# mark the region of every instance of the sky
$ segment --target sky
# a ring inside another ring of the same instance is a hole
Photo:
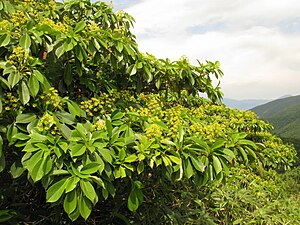
[[[225,98],[244,99],[275,99],[285,95],[300,95],[300,0],[184,0],[112,0],[115,10],[122,9],[134,17],[136,21],[133,31],[137,38],[137,42],[141,51],[150,53],[159,58],[169,58],[175,61],[183,55],[188,56],[191,62],[196,65],[198,60],[220,61],[224,75],[221,79],[221,86]]]

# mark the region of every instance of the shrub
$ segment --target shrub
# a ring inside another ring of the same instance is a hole
[[[0,2],[0,91],[1,95],[0,108],[1,135],[0,144],[0,170],[3,183],[0,221],[42,221],[39,223],[67,223],[73,221],[84,223],[80,216],[89,223],[94,220],[110,223],[140,221],[145,224],[150,223],[157,219],[171,223],[184,223],[183,217],[201,215],[204,205],[193,202],[196,211],[176,212],[176,204],[170,205],[165,197],[175,202],[183,196],[183,205],[190,201],[189,192],[175,192],[172,187],[209,187],[213,181],[221,183],[230,173],[230,167],[244,164],[255,171],[272,168],[289,168],[296,159],[295,149],[270,134],[270,125],[258,120],[255,114],[229,109],[218,103],[222,96],[219,85],[213,86],[212,77],[218,79],[223,75],[219,62],[208,62],[193,66],[185,56],[176,61],[158,59],[151,55],[139,52],[135,38],[130,29],[134,20],[131,16],[122,11],[114,13],[107,3],[71,0],[62,3],[51,1],[6,1]],[[157,199],[162,205],[160,212],[148,206],[156,204]],[[205,92],[210,100],[204,100],[198,96],[199,92]],[[23,203],[33,211],[27,217]],[[157,218],[151,218],[150,213],[157,213]],[[207,214],[207,223],[214,223]],[[120,210],[126,204],[128,209]],[[9,195],[19,197],[10,199]],[[25,189],[19,190],[20,184]]]

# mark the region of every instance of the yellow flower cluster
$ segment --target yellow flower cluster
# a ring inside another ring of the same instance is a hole
[[[1,21],[0,22],[0,30],[8,30],[9,28],[10,22],[7,20],[3,20]]]
[[[152,94],[146,95],[143,93],[141,93],[137,99],[143,103],[143,107],[139,108],[128,107],[130,108],[127,111],[135,112],[139,114],[141,116],[150,117],[148,118],[152,121],[155,121],[159,119],[159,118],[162,114],[162,109],[160,103],[158,99],[156,99],[155,95]]]
[[[23,10],[29,14],[31,18],[39,19],[39,13],[50,10],[54,10],[56,8],[56,4],[55,0],[40,1],[32,0],[25,0],[19,1],[21,0],[16,0],[16,2]]]
[[[13,111],[15,112],[19,110],[24,110],[24,108],[21,103],[18,97],[14,96],[11,92],[5,92],[3,98],[1,99],[2,101],[3,109],[4,113],[11,111]]]
[[[182,55],[179,59],[179,61],[181,61],[189,63],[189,59],[186,55]]]
[[[81,109],[85,111],[88,116],[96,116],[100,114],[102,114],[111,113],[114,107],[114,103],[119,100],[121,100],[127,102],[136,102],[135,98],[131,95],[129,91],[122,91],[118,92],[113,92],[108,94],[106,93],[101,94],[101,96],[97,97],[93,97],[90,99],[83,101],[80,103],[81,107]]]
[[[126,31],[124,27],[123,26],[119,26],[119,27],[114,29],[114,32],[118,33],[122,35],[124,35]]]
[[[115,98],[114,97],[110,98],[110,95],[105,93],[98,98],[96,98],[94,97],[88,100],[84,101],[81,102],[81,109],[83,109],[86,113],[89,116],[93,116],[101,114],[106,114],[107,112],[111,112],[113,102],[115,102]]]
[[[147,138],[151,139],[158,138],[162,136],[162,128],[158,125],[154,123],[155,124],[152,124],[148,127],[145,129],[145,134]]]
[[[42,131],[50,132],[50,134],[55,135],[59,133],[59,128],[57,126],[53,116],[47,112],[40,118],[39,119],[37,127],[38,127],[39,131],[44,132]]]
[[[52,87],[50,89],[42,95],[40,96],[38,100],[42,100],[46,106],[46,109],[49,106],[51,106],[57,109],[62,109],[63,103],[63,102],[60,96],[59,95],[57,90]]]
[[[47,25],[53,29],[54,30],[58,32],[60,32],[64,33],[68,30],[67,29],[66,25],[60,22],[55,23],[54,21],[48,18],[45,18],[44,20],[39,23],[39,25]]]
[[[92,21],[88,23],[86,27],[87,32],[88,31],[92,31],[99,30],[99,26],[97,25],[98,24],[93,21]]]
[[[24,63],[29,57],[29,55],[28,51],[27,51],[23,48],[19,46],[14,48],[12,53],[8,58],[7,63],[17,66]]]
[[[24,11],[22,10],[16,10],[15,13],[13,13],[10,19],[10,20],[13,24],[15,28],[18,28],[23,25],[27,23],[28,19],[28,18]]]
[[[106,129],[106,125],[104,120],[100,119],[98,120],[92,125],[93,129],[93,130],[98,131],[102,131],[100,130]]]
[[[177,136],[179,129],[180,126],[183,127],[185,122],[181,116],[182,111],[186,108],[180,105],[177,105],[169,109],[167,109],[163,112],[163,116],[162,120],[166,123],[168,128],[169,128],[167,134],[168,137],[174,138]]]

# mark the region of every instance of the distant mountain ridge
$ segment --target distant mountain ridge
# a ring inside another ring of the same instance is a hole
[[[255,112],[259,117],[259,118],[270,122],[274,127],[274,132],[284,139],[293,143],[300,153],[300,95],[296,95],[298,96],[294,96],[283,98],[278,99],[256,107],[252,108],[251,111]]]
[[[224,98],[223,101],[223,103],[227,106],[231,108],[234,108],[242,110],[248,110],[257,106],[260,105],[264,104],[273,100],[261,99],[253,99],[237,100],[228,98]]]

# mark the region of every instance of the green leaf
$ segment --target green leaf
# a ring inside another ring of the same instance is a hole
[[[71,214],[76,209],[77,205],[77,197],[76,190],[74,190],[70,192],[66,194],[66,195],[63,205],[64,209],[67,214]]]
[[[44,176],[44,172],[43,168],[44,164],[44,160],[42,159],[40,159],[35,165],[32,169],[32,172],[31,170],[30,175],[33,181],[36,182],[40,180]]]
[[[1,99],[0,100],[0,115],[2,113],[3,107]]]
[[[206,142],[198,138],[194,137],[191,137],[193,138],[189,138],[192,140],[203,149],[207,151],[210,149]]]
[[[47,140],[47,136],[41,134],[36,132],[32,132],[29,136],[31,137],[31,141],[32,143],[39,142],[43,142]]]
[[[168,128],[166,124],[164,122],[160,121],[154,121],[155,124],[159,125],[162,129],[167,130],[168,130]]]
[[[118,40],[115,46],[118,52],[121,53],[123,49],[123,44],[119,41]]]
[[[64,81],[67,86],[69,86],[72,82],[73,77],[72,76],[72,68],[70,63],[67,63],[66,67],[65,65],[64,76]]]
[[[100,167],[100,163],[96,162],[91,162],[93,163],[90,163],[86,165],[81,169],[80,173],[85,174],[92,174],[98,171]]]
[[[95,203],[96,198],[97,196],[94,188],[92,184],[88,181],[84,179],[81,179],[80,181],[80,185],[81,189],[86,197],[93,203]]]
[[[221,172],[222,170],[222,165],[218,157],[217,157],[213,155],[213,166],[216,173],[217,174]]]
[[[83,155],[86,151],[86,146],[83,144],[74,144],[76,145],[71,145],[70,148],[71,152],[71,156],[74,157]]]
[[[13,88],[17,83],[18,85],[18,83],[21,79],[20,73],[15,71],[13,72],[11,72],[8,77],[7,80],[7,81],[11,88]]]
[[[23,166],[31,173],[31,172],[36,164],[40,161],[43,156],[43,152],[42,151],[38,151],[32,155],[27,161],[26,159],[24,158],[28,156],[25,154],[22,159]]]
[[[255,160],[257,157],[257,156],[255,152],[250,148],[247,146],[245,146],[245,148],[250,156],[252,156]]]
[[[211,147],[211,151],[213,151],[223,146],[225,146],[223,145],[227,142],[224,140],[217,140]]]
[[[114,111],[111,115],[111,119],[113,120],[117,120],[121,119],[124,115],[124,113],[118,111]]]
[[[30,136],[26,134],[22,133],[17,133],[11,138],[19,140],[26,140],[30,139]]]
[[[65,50],[62,44],[60,47],[58,47],[55,51],[55,55],[58,57],[56,58],[60,58],[65,52]]]
[[[14,141],[13,136],[18,133],[18,130],[16,126],[14,125],[16,124],[10,124],[9,126],[8,124],[6,136],[8,141],[11,143]]]
[[[58,118],[60,121],[60,122],[70,125],[74,124],[74,116],[72,116],[72,114],[65,112],[56,112],[55,114]]]
[[[205,166],[201,160],[193,156],[189,157],[191,158],[191,161],[195,169],[201,172],[204,172],[206,166]]]
[[[42,74],[37,70],[33,70],[32,76],[33,74],[37,79],[39,82],[43,83],[45,78],[44,79],[44,75]]]
[[[128,209],[132,211],[133,212],[134,212],[138,209],[139,205],[139,200],[136,193],[134,192],[136,191],[131,191],[128,199]]]
[[[55,183],[47,190],[46,197],[47,202],[54,202],[58,201],[63,194],[65,190],[67,178],[65,178]]]
[[[21,91],[19,93],[20,99],[23,104],[24,105],[29,102],[30,98],[30,96],[28,88],[25,82],[23,81],[22,80],[21,87]]]
[[[141,190],[142,185],[141,184],[139,181],[135,181],[133,182],[132,183],[132,188],[128,198],[128,202],[127,203],[128,209],[134,212],[136,211],[143,201],[143,194]]]
[[[174,164],[180,165],[181,163],[181,159],[178,157],[171,155],[169,156],[168,156],[172,162],[176,163]]]
[[[78,198],[77,201],[77,207],[72,213],[68,215],[72,222],[73,222],[78,219],[78,218],[80,215],[78,203]]]
[[[31,75],[29,79],[28,85],[31,96],[36,97],[37,93],[38,95],[39,89],[39,82],[37,78],[33,75]]]
[[[71,133],[71,129],[67,126],[64,124],[58,124],[58,126],[60,130],[62,133],[63,137],[67,139],[67,140],[70,139]]]
[[[229,161],[230,161],[235,158],[235,155],[233,151],[229,149],[225,148],[222,150],[223,155],[224,153],[223,157],[224,157]]]
[[[20,123],[25,124],[32,122],[36,119],[36,115],[32,113],[28,113],[24,114],[19,114],[16,118],[16,123]]]
[[[5,34],[1,36],[0,39],[0,47],[4,47],[9,44],[11,36],[10,34]]]
[[[129,156],[125,158],[124,162],[129,163],[131,163],[137,160],[138,157],[134,154],[133,154],[129,155]]]
[[[189,179],[193,174],[194,173],[193,168],[191,164],[189,159],[185,159],[184,162],[184,172],[187,178]]]
[[[178,135],[179,143],[182,143],[183,142],[184,134],[185,134],[184,130],[182,126],[179,126],[178,128],[179,132],[178,130]]]
[[[63,49],[64,47],[65,52],[67,52],[73,49],[74,45],[73,44],[72,39],[68,38],[63,44]]]
[[[131,76],[135,74],[136,74],[137,71],[136,66],[137,65],[134,64],[130,65],[127,69],[127,73]]]
[[[248,163],[248,157],[245,151],[242,147],[238,147],[239,150],[245,162]]]
[[[112,159],[111,152],[107,149],[103,148],[99,150],[100,155],[101,154],[105,161],[110,162],[108,163],[112,163]]]
[[[74,32],[77,33],[81,31],[85,28],[86,24],[86,22],[85,21],[81,21],[77,23],[75,27]]]
[[[137,170],[138,174],[142,173],[144,170],[145,166],[143,161],[139,163],[137,167]]]
[[[4,4],[4,8],[7,13],[11,14],[15,13],[15,9],[14,6],[9,2],[11,1],[2,1]]]
[[[106,128],[108,135],[109,138],[111,138],[112,134],[113,127],[112,126],[111,121],[107,119],[106,121],[105,119],[106,124]]]
[[[161,83],[161,77],[160,77],[156,80],[155,85],[157,89],[160,89]]]
[[[74,118],[78,115],[77,111],[74,107],[70,102],[67,102],[68,109],[71,114]]]
[[[92,208],[92,204],[89,199],[84,196],[80,196],[82,197],[79,197],[78,204],[79,211],[81,216],[82,216],[86,221],[89,216],[91,212]]]
[[[72,177],[68,178],[66,185],[66,187],[65,192],[67,193],[74,190],[76,188],[78,181],[79,183],[80,178],[73,176],[75,177]]]
[[[20,46],[26,49],[29,49],[31,45],[31,39],[30,37],[27,33],[21,37],[20,40]]]
[[[253,142],[249,140],[243,139],[244,140],[239,140],[238,144],[239,143],[241,145],[248,145],[252,147],[254,148],[252,149],[257,149],[257,145]]]

